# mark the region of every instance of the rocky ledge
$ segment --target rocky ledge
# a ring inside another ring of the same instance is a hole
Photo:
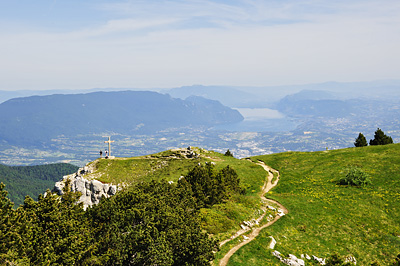
[[[65,182],[69,179],[71,183],[71,191],[76,192],[80,192],[81,194],[79,201],[83,203],[84,209],[95,204],[99,204],[101,197],[109,197],[115,195],[119,189],[117,185],[110,184],[101,182],[97,180],[93,179],[87,179],[82,176],[91,173],[92,169],[86,166],[84,168],[80,168],[76,173],[62,177],[64,178],[58,182],[56,182],[52,192],[54,192],[61,196],[63,195],[63,189],[65,186]]]

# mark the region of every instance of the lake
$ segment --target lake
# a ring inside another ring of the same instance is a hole
[[[224,125],[220,125],[213,127],[213,129],[224,130],[236,132],[276,132],[289,131],[293,130],[297,127],[298,123],[296,123],[281,113],[279,111],[267,108],[234,108],[237,110],[244,116],[244,120],[238,123]]]

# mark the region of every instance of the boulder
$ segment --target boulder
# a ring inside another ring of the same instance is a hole
[[[293,266],[304,266],[304,261],[300,259],[298,259],[295,255],[291,254],[290,255],[289,253],[288,258],[283,259],[282,262],[288,265]]]
[[[319,264],[324,265],[326,264],[325,259],[316,257],[315,255],[312,255],[312,258],[318,262]]]
[[[351,263],[355,265],[357,264],[356,258],[352,256],[348,256],[345,258],[345,262],[347,263]]]
[[[273,256],[277,257],[278,259],[282,261],[282,257],[280,252],[275,250],[275,251],[272,252]]]
[[[278,215],[282,217],[283,216],[285,215],[284,211],[281,209],[278,210]]]
[[[277,242],[276,241],[273,236],[269,236],[271,239],[271,241],[269,245],[269,249],[274,249],[275,246]]]
[[[305,264],[304,260],[298,258],[294,255],[293,254],[289,254],[288,257],[283,257],[280,252],[274,250],[272,254],[276,257],[283,263],[290,266],[305,266]]]

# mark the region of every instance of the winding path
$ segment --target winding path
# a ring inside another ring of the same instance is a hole
[[[277,185],[280,176],[278,171],[269,167],[260,161],[258,165],[262,166],[268,174],[268,179],[265,183],[262,190],[261,194],[261,198],[263,202],[268,203],[272,203],[278,205],[281,210],[286,214],[288,213],[288,210],[281,204],[275,200],[267,199],[264,195]],[[282,216],[276,215],[274,219],[263,225],[257,228],[253,228],[251,232],[247,237],[248,237],[228,251],[225,255],[221,260],[219,264],[221,266],[226,266],[231,256],[240,248],[250,242],[256,237],[258,236],[261,230],[275,223]],[[230,238],[221,242],[220,245],[221,246],[233,239],[252,229],[250,228],[246,229],[242,229],[237,232]],[[266,213],[265,213],[255,220],[259,222],[263,219]],[[273,177],[274,177],[273,173],[277,173],[277,178],[274,183],[272,183]]]

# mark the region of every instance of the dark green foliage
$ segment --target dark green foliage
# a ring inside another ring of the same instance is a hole
[[[226,156],[233,157],[233,155],[230,151],[229,148],[225,153],[224,155]]]
[[[235,193],[243,193],[244,191],[239,185],[239,179],[235,170],[229,167],[229,165],[217,172],[212,163],[207,163],[204,165],[199,165],[193,168],[185,177],[179,181],[179,185],[182,186],[189,184],[194,196],[196,199],[198,208],[205,207],[210,207],[221,202],[229,197],[230,194]]]
[[[209,238],[207,234],[202,232],[193,199],[186,189],[177,187],[164,181],[159,182],[153,181],[149,183],[144,182],[133,186],[126,191],[122,192],[111,198],[103,200],[100,204],[89,210],[90,217],[96,229],[97,256],[102,265],[208,265],[214,257],[212,251],[218,248],[217,242]]]
[[[201,229],[197,210],[190,190],[162,181],[153,181],[149,183],[144,182],[135,184],[128,190],[117,193],[114,197],[102,200],[99,204],[85,212],[80,204],[76,204],[79,194],[69,191],[67,182],[62,199],[58,196],[47,191],[45,196],[40,195],[37,202],[28,196],[25,200],[24,205],[14,210],[2,183],[0,187],[0,265],[133,265],[209,265],[214,256],[213,251],[218,251],[218,242],[210,237]]]
[[[326,266],[351,266],[355,264],[353,264],[348,262],[346,263],[344,259],[340,257],[336,254],[331,255],[326,261]]]
[[[371,180],[369,175],[361,169],[357,167],[352,167],[347,170],[347,173],[345,177],[340,179],[339,182],[342,185],[361,186],[365,186],[371,183]]]
[[[16,206],[22,204],[26,195],[35,198],[41,193],[47,189],[53,187],[55,182],[60,180],[64,176],[76,172],[79,168],[74,165],[63,163],[58,163],[56,164],[52,164],[32,166],[8,166],[0,164],[0,182],[6,183],[9,198],[14,202]]]
[[[5,185],[2,183],[0,183],[0,242],[0,253],[3,253],[7,251],[7,245],[6,247],[7,242],[1,241],[1,239],[7,239],[9,234],[8,229],[10,226],[10,214],[12,214],[12,208],[13,204],[12,203],[7,197],[7,191],[4,190]]]
[[[395,261],[393,265],[396,266],[400,266],[400,255],[399,253],[395,259]]]
[[[81,205],[75,205],[76,201],[79,196],[75,193],[66,191],[67,197],[61,201],[58,196],[47,191],[46,196],[40,195],[37,202],[28,196],[26,198],[23,206],[15,210],[9,210],[9,220],[12,223],[7,223],[1,228],[0,233],[7,232],[6,236],[0,238],[0,247],[6,247],[7,253],[1,248],[0,255],[4,263],[9,262],[17,262],[23,259],[25,263],[29,263],[32,265],[70,265],[77,264],[83,258],[89,243],[87,240],[90,239],[90,228]]]
[[[354,143],[355,147],[363,147],[368,145],[367,141],[365,137],[362,133],[359,133],[359,134]]]
[[[392,144],[393,142],[393,141],[391,137],[386,135],[379,127],[375,132],[374,139],[371,139],[370,141],[370,145],[381,145]]]

